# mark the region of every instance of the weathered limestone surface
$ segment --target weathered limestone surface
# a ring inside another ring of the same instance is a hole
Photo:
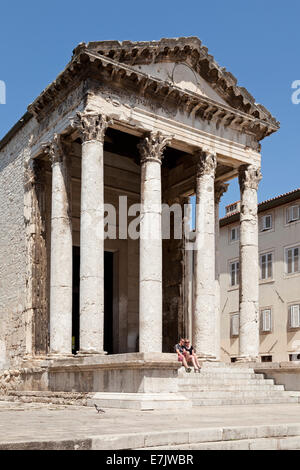
[[[215,358],[215,337],[216,333],[215,328],[215,213],[214,184],[215,172],[217,163],[215,154],[200,151],[198,154],[198,162],[196,188],[196,220],[195,283],[195,300],[193,329],[194,331],[194,343],[197,354],[206,358]]]
[[[103,353],[104,307],[104,176],[103,145],[105,132],[108,125],[107,117],[97,114],[87,113],[78,113],[78,126],[82,140],[81,202],[80,235],[80,254],[81,258],[80,267],[80,352],[85,353]]]
[[[70,189],[70,178],[67,159],[61,138],[55,134],[53,141],[45,147],[45,151],[49,154],[52,164],[52,197],[51,220],[51,242],[50,285],[50,352],[54,354],[71,354],[72,350],[72,345],[71,341],[72,335],[72,235],[71,212]]]
[[[221,336],[221,328],[220,295],[220,265],[219,238],[219,234],[220,230],[219,223],[219,204],[222,196],[228,189],[228,184],[221,182],[215,183],[215,280],[216,278],[215,287],[215,350],[215,355],[217,360],[220,360]]]
[[[257,360],[259,355],[259,276],[258,253],[258,231],[257,208],[257,191],[261,176],[260,169],[254,166],[244,166],[240,168],[239,179],[241,194],[240,229],[240,317],[239,354],[240,360]]]
[[[1,150],[0,167],[0,226],[1,230],[0,243],[0,360],[0,370],[18,363],[26,349],[25,342],[25,312],[26,308],[25,289],[27,272],[26,243],[24,213],[24,163],[28,149],[28,143],[35,121],[25,124],[19,132],[17,138],[12,140]]]
[[[162,352],[162,241],[161,218],[162,211],[161,202],[162,198],[161,193],[161,163],[164,149],[171,139],[158,133],[151,133],[139,145],[141,157],[141,211],[140,234],[140,265],[139,328],[140,335],[139,340],[140,352]]]
[[[48,352],[48,344],[49,340],[48,327],[49,317],[48,313],[47,284],[47,239],[46,222],[46,175],[44,161],[32,160],[25,161],[25,170],[24,187],[25,191],[24,200],[24,215],[26,231],[27,262],[26,293],[26,313],[25,317],[26,337],[26,354],[30,356],[34,353],[37,354],[44,354]]]

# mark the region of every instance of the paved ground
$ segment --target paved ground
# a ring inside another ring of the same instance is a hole
[[[42,404],[25,404],[13,402],[0,402],[0,448],[2,443],[11,444],[25,442],[33,442],[85,439],[110,435],[130,434],[146,432],[179,431],[183,432],[187,430],[239,426],[276,425],[297,423],[300,427],[300,405],[290,404],[239,406],[200,407],[187,411],[141,411],[106,409],[106,414],[98,414],[94,408],[84,407]]]

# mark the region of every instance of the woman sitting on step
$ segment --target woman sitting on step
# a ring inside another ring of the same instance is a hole
[[[185,340],[184,338],[180,338],[179,341],[179,343],[175,345],[174,349],[178,356],[178,361],[182,362],[182,363],[185,368],[186,372],[190,373],[191,371],[191,370],[188,366],[186,358],[187,354],[188,354],[185,348],[184,349]]]
[[[182,347],[186,350],[187,354],[185,355],[187,363],[191,362],[193,364],[194,368],[194,372],[196,373],[196,372],[200,373],[200,369],[201,367],[199,363],[193,347],[191,344],[190,340],[186,338],[184,341],[184,346]]]

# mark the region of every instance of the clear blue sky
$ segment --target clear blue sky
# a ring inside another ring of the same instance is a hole
[[[293,105],[291,101],[291,85],[294,80],[300,80],[299,46],[300,42],[300,0],[216,0],[212,1],[194,0],[146,0],[115,0],[110,2],[106,0],[53,0],[46,2],[31,0],[23,1],[11,0],[0,4],[0,58],[0,79],[7,83],[7,105],[0,105],[0,139],[24,113],[29,103],[54,79],[70,59],[73,49],[79,42],[114,39],[121,40],[156,40],[162,37],[198,36],[221,66],[226,66],[238,79],[239,84],[247,88],[257,101],[266,106],[281,123],[281,131],[263,141],[262,154],[263,180],[258,191],[260,201],[300,187],[300,161],[299,157],[300,141],[299,131],[300,105]],[[239,199],[238,184],[233,181],[223,201],[222,206]]]

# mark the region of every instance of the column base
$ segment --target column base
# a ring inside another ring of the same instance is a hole
[[[45,359],[68,359],[73,357],[75,356],[71,353],[63,353],[49,352],[45,357]]]
[[[259,358],[257,355],[256,357],[252,356],[239,356],[241,357],[237,357],[235,362],[238,363],[246,363],[255,362],[259,362]]]
[[[87,357],[102,356],[107,355],[107,352],[105,351],[90,351],[79,350],[76,354],[77,357]]]
[[[201,354],[197,354],[197,357],[199,361],[204,362],[219,362],[219,361],[216,357],[211,355],[203,354],[199,353]]]

